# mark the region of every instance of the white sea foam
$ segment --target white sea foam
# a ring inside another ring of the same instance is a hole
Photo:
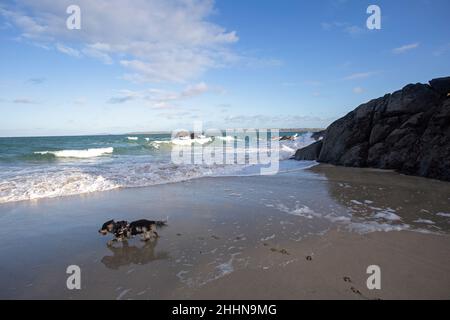
[[[149,143],[158,150],[161,145],[180,145],[180,146],[193,144],[206,145],[212,142],[219,141],[227,142],[225,152],[245,153],[249,154],[267,152],[271,150],[261,142],[267,140],[259,139],[260,142],[257,148],[251,148],[239,146],[235,148],[233,141],[242,142],[243,139],[236,138],[233,136],[217,136],[215,137],[201,137],[193,139],[186,137],[177,138],[170,140],[156,140]],[[279,150],[280,160],[286,160],[291,158],[297,150],[315,142],[315,141],[310,134],[305,134],[293,140],[289,140],[281,141]]]
[[[192,139],[189,137],[185,138],[180,138],[172,139],[171,142],[176,145],[189,145],[193,143],[202,145],[213,141],[213,139],[209,137],[205,137]]]
[[[427,219],[418,219],[413,222],[417,223],[430,224],[436,224],[432,221]]]
[[[136,137],[127,137],[127,139],[132,141],[136,141],[140,138]]]
[[[401,220],[401,217],[394,213],[394,212],[386,210],[387,211],[381,211],[375,214],[374,217],[374,218],[378,219],[382,219],[386,220],[395,221]]]
[[[410,225],[406,224],[399,224],[381,223],[374,221],[363,221],[359,222],[352,222],[345,225],[346,229],[350,231],[355,232],[362,234],[376,232],[384,232],[399,231],[410,230]]]
[[[241,139],[237,139],[233,136],[218,136],[214,138],[216,138],[216,139],[224,141],[231,142],[236,141]]]
[[[445,217],[450,217],[450,213],[439,212],[435,214],[438,216]]]
[[[309,207],[297,201],[294,207],[289,207],[284,204],[278,204],[274,207],[284,213],[297,216],[308,219],[321,219],[335,224],[349,231],[363,234],[375,232],[379,232],[402,231],[406,230],[423,233],[431,233],[431,231],[421,228],[412,228],[411,225],[405,223],[401,223],[401,217],[394,213],[396,211],[390,208],[382,209],[371,216],[368,216],[364,218],[352,215],[350,210],[347,214],[331,213],[325,213],[321,210],[316,211]],[[435,223],[429,220],[420,219],[415,221],[417,223],[429,224],[430,225]]]
[[[109,163],[97,166],[69,164],[61,168],[57,166],[48,167],[30,168],[11,171],[6,174],[0,172],[0,203],[56,197],[88,193],[100,191],[106,191],[118,188],[141,187],[162,184],[180,182],[193,179],[206,177],[241,176],[259,175],[259,171],[250,166],[240,165],[178,165],[170,163],[135,162],[129,160],[119,163]],[[295,162],[297,170],[304,169],[312,165],[308,162]]]
[[[81,150],[72,150],[50,151],[43,151],[33,152],[36,154],[42,154],[40,155],[51,154],[55,156],[55,157],[66,158],[92,158],[107,154],[112,154],[114,150],[114,148],[110,147],[108,148],[96,148]]]
[[[37,171],[28,173],[27,175],[18,175],[7,180],[0,181],[0,203],[56,197],[80,194],[114,189],[120,186],[106,179],[101,175],[95,175],[83,172],[75,169],[76,170],[54,171],[50,170],[46,172]]]
[[[309,219],[314,219],[312,218],[317,217],[321,216],[321,215],[313,211],[312,209],[305,205],[302,205],[298,203],[296,203],[295,208],[291,209],[284,205],[285,204],[280,204],[276,205],[276,208],[281,211],[292,215],[298,216]]]

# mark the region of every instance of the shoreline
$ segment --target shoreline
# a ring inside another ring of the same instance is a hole
[[[108,299],[390,299],[401,298],[449,299],[450,295],[449,217],[436,215],[449,207],[450,183],[367,169],[343,168],[320,164],[307,170],[284,173],[274,176],[226,177],[195,179],[179,183],[115,190],[96,193],[0,205],[0,223],[10,226],[2,233],[0,285],[0,298],[79,299],[89,298]],[[142,218],[163,219],[169,216],[169,226],[158,231],[162,238],[146,244],[134,239],[124,246],[106,247],[107,237],[100,237],[96,232],[102,223],[110,219],[133,221]],[[66,267],[73,264],[79,265],[82,271],[82,290],[72,292],[66,288]],[[367,265],[380,265],[382,273],[382,290],[369,291],[365,286]],[[378,232],[377,229],[403,231]],[[419,220],[432,220],[433,224],[424,223]],[[348,276],[352,282],[343,281]]]

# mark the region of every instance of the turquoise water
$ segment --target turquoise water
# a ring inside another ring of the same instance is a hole
[[[140,135],[132,136],[138,138],[137,142],[128,139],[129,136],[123,135],[82,136],[52,137],[0,138],[0,164],[11,163],[11,162],[27,164],[39,163],[60,160],[52,153],[42,154],[37,152],[68,150],[80,150],[106,148],[114,147],[113,156],[128,155],[133,155],[138,156],[142,155],[151,156],[158,156],[162,152],[155,152],[155,147],[144,138],[150,139],[150,141],[161,140],[170,140],[170,134],[160,134],[156,135]]]
[[[258,174],[259,167],[254,165],[194,164],[176,164],[171,161],[172,144],[170,134],[154,134],[150,135],[115,135],[17,138],[0,138],[0,203],[95,192],[127,187],[140,187],[158,184],[177,182],[209,176],[246,175]],[[311,143],[310,134],[303,134],[295,141],[281,142],[280,160],[286,160],[300,147]],[[312,164],[292,161],[281,161],[280,170],[300,169]]]

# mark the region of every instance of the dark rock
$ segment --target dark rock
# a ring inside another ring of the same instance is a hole
[[[353,147],[349,150],[341,157],[341,161],[344,166],[363,167],[365,167],[367,163],[368,146],[368,142],[364,142]]]
[[[392,126],[386,123],[387,124],[385,124],[380,123],[375,125],[372,129],[369,140],[370,145],[373,145],[379,142],[384,140],[390,133],[392,130]]]
[[[312,133],[311,138],[312,138],[316,141],[317,141],[324,138],[326,133],[326,130],[321,130],[323,131],[319,131]]]
[[[342,118],[336,121],[328,127],[325,139],[323,141],[323,146],[318,160],[322,162],[326,162],[339,165],[339,164],[343,165],[342,160],[345,154],[345,159],[348,164],[346,165],[351,165],[348,154],[349,150],[356,146],[369,141],[372,129],[373,118],[376,107],[385,103],[385,99],[389,97],[385,97],[373,100],[367,103],[362,105]],[[367,154],[368,149],[365,147],[353,150],[352,153],[357,153],[359,158],[367,158]],[[365,152],[366,154],[361,154],[361,152]]]
[[[439,94],[434,91],[430,86],[422,84],[411,84],[396,92],[391,95],[385,111],[383,112],[387,115],[408,114],[412,114],[427,110],[439,100]]]
[[[304,148],[297,150],[297,151],[294,157],[295,160],[317,160],[319,156],[322,146],[322,141],[318,141]]]
[[[294,159],[301,160],[316,160],[337,165],[360,167],[372,167],[386,169],[394,169],[406,174],[416,175],[450,181],[450,99],[447,95],[450,91],[450,77],[430,80],[430,85],[420,84],[411,84],[398,91],[373,100],[360,106],[332,124],[322,134],[324,140],[297,151]]]
[[[442,95],[447,96],[450,94],[450,77],[444,77],[446,78],[442,78],[434,79],[429,82],[431,87],[436,91]]]
[[[278,140],[281,141],[290,141],[288,140],[292,141],[295,140],[296,136],[289,136],[285,135],[283,136]]]

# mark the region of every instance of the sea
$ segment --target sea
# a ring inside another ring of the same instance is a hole
[[[172,153],[174,146],[171,139],[171,134],[142,134],[42,137],[30,137],[0,138],[0,203],[58,197],[104,191],[120,188],[142,187],[159,184],[174,183],[205,177],[244,176],[261,174],[261,168],[265,164],[251,163],[212,164],[200,163],[179,163],[173,161]],[[316,164],[312,161],[297,161],[289,160],[294,154],[296,150],[312,143],[311,133],[299,133],[295,140],[280,141],[277,173],[308,168]],[[249,153],[249,148],[238,149],[236,140],[231,147],[237,153]],[[223,141],[227,147],[227,136],[210,137],[214,141]],[[295,135],[295,133],[283,133],[283,135]],[[272,140],[268,135],[267,143]]]

